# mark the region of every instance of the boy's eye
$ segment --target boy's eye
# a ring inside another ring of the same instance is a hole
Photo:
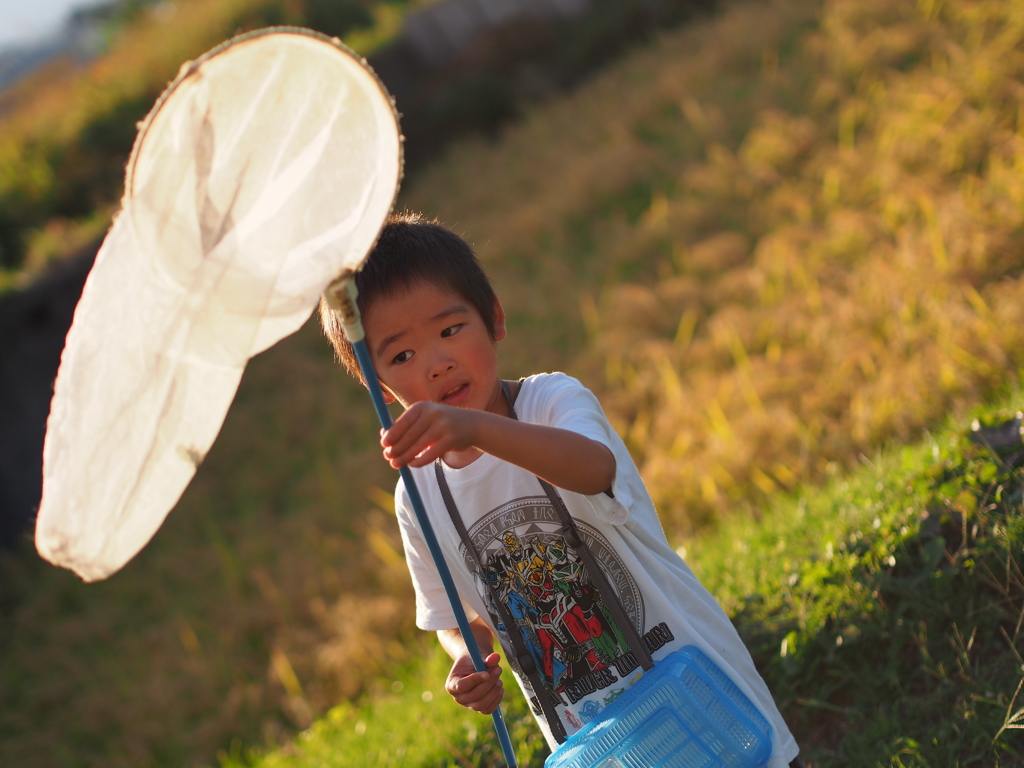
[[[392,363],[403,363],[408,361],[412,356],[412,352],[408,349],[397,354],[393,359]]]
[[[455,335],[461,328],[464,324],[455,324],[444,329],[441,333],[441,338],[446,338]]]

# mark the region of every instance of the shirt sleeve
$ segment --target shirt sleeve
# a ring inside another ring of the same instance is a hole
[[[454,629],[458,626],[438,571],[418,525],[404,483],[400,478],[395,493],[395,507],[408,568],[414,588],[416,605],[416,625],[421,629],[431,631]],[[477,612],[463,601],[463,607],[470,622],[478,617]]]
[[[611,525],[625,525],[631,522],[634,502],[637,498],[637,482],[642,489],[643,484],[625,445],[609,423],[596,396],[576,379],[561,372],[545,375],[535,390],[537,399],[533,404],[538,423],[575,432],[604,445],[611,451],[616,463],[616,471],[611,489],[612,495],[603,492],[585,497],[590,503],[599,519]]]

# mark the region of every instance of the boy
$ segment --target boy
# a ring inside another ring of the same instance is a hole
[[[726,671],[772,724],[772,768],[785,768],[799,751],[750,657],[726,615],[667,542],[653,505],[625,446],[608,423],[595,396],[565,374],[539,374],[510,385],[498,378],[496,344],[506,336],[504,313],[472,251],[457,235],[412,213],[391,216],[363,270],[356,277],[367,344],[387,400],[400,402],[407,410],[381,438],[385,459],[394,467],[411,467],[488,669],[476,673],[417,524],[401,480],[396,491],[396,511],[416,594],[418,627],[437,631],[441,644],[454,661],[445,688],[462,705],[485,714],[493,712],[503,697],[500,660],[492,645],[497,636],[553,750],[559,735],[574,733],[641,677],[620,623],[629,620],[656,661],[684,645],[695,644]],[[620,599],[627,618],[620,621],[592,583],[538,478],[554,485]],[[359,377],[355,358],[332,311],[320,305],[324,330],[348,371]],[[454,504],[476,553],[469,553],[454,525],[449,507]],[[518,643],[529,655],[525,665],[509,650]],[[502,615],[512,618],[517,637],[508,637]]]

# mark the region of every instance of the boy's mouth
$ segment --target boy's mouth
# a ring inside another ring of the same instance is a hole
[[[452,405],[456,405],[462,402],[468,394],[469,384],[464,382],[453,387],[448,390],[441,395],[441,403]]]

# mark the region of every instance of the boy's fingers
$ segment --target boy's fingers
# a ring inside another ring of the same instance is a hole
[[[426,466],[434,461],[452,448],[450,440],[440,440],[428,445],[426,449],[412,455],[407,462],[410,467],[417,467]]]
[[[397,456],[389,455],[389,461],[396,467],[406,465],[413,467],[425,466],[451,449],[448,443],[439,441],[435,442],[425,439],[423,445],[418,445],[403,454]]]
[[[485,714],[492,714],[504,698],[503,684],[500,678],[502,669],[499,665],[500,655],[492,652],[484,660],[486,669],[482,671],[473,671],[471,663],[467,657],[454,665],[445,685],[447,691],[457,703],[471,710]]]
[[[492,686],[501,682],[492,675],[490,669],[482,672],[476,672],[450,681],[450,685],[447,687],[450,694],[465,701],[477,701],[485,697]]]
[[[425,466],[449,451],[463,448],[462,438],[456,435],[457,429],[450,417],[452,409],[430,403],[417,403],[404,413],[390,430],[382,436],[381,443],[384,448],[384,457],[395,469],[403,466],[420,467]]]
[[[471,705],[470,708],[484,714],[491,714],[498,706],[502,700],[504,692],[500,685],[489,690],[488,695]]]
[[[429,420],[423,418],[429,411],[422,407],[423,403],[417,403],[412,406],[401,414],[395,421],[391,428],[385,432],[382,438],[382,444],[386,446],[392,446],[401,441],[408,431],[412,429],[417,425]]]
[[[388,430],[382,430],[381,437],[381,444],[386,447],[394,445],[394,443],[400,440],[402,436],[416,421],[416,416],[409,411],[406,411],[396,420]]]
[[[393,466],[397,467],[406,465],[426,447],[432,443],[429,435],[422,437],[410,447],[398,446],[384,447],[384,456]]]
[[[409,424],[403,425],[404,429],[400,432],[394,434],[390,432],[386,437],[385,446],[389,448],[391,456],[397,458],[409,453],[417,445],[423,445],[424,435],[431,431],[433,426],[431,418],[417,418]]]
[[[484,714],[491,714],[497,709],[503,699],[504,691],[502,687],[497,687],[495,690],[493,699],[485,710],[482,710]]]
[[[476,672],[460,677],[449,680],[448,692],[452,694],[467,695],[481,684],[490,680],[490,671]]]
[[[423,466],[431,462],[439,456],[451,449],[452,443],[442,425],[434,424],[428,424],[415,436],[415,440],[409,443],[403,440],[401,444],[392,447],[390,455],[391,459],[400,463],[412,466]]]
[[[494,681],[487,684],[478,684],[470,689],[456,692],[451,694],[460,705],[480,711],[497,703],[503,695],[503,687],[500,681]]]

